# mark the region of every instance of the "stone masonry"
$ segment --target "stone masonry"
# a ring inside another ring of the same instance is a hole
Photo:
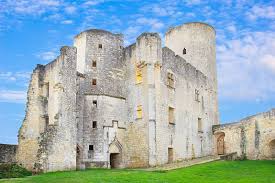
[[[124,47],[123,35],[101,30],[93,29],[82,32],[75,37],[73,47],[63,46],[59,57],[47,65],[38,65],[33,72],[29,87],[25,118],[19,132],[19,143],[17,153],[17,161],[28,169],[37,172],[42,172],[77,169],[83,169],[91,167],[122,168],[151,167],[179,161],[214,155],[216,151],[216,130],[214,135],[211,127],[219,125],[219,120],[217,92],[215,31],[213,27],[203,23],[187,23],[169,30],[165,36],[165,44],[163,48],[160,36],[156,33],[142,33],[131,46]],[[260,121],[257,129],[261,128]],[[245,137],[245,133],[240,132]]]

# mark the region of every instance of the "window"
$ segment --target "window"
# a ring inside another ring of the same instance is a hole
[[[92,79],[92,84],[94,87],[97,83],[97,80],[96,79]]]
[[[136,82],[137,84],[142,83],[142,72],[141,68],[136,67]]]
[[[102,44],[100,44],[99,43],[98,48],[102,49]]]
[[[93,100],[92,103],[93,103],[93,107],[97,107],[97,100]]]
[[[195,101],[199,102],[199,90],[195,89]]]
[[[44,119],[45,117],[45,128],[48,128],[49,124],[49,119],[48,115],[45,115]]]
[[[186,54],[186,48],[184,48],[183,51],[183,55]]]
[[[94,69],[97,65],[97,63],[94,59],[92,62],[92,67],[94,67]]]
[[[168,73],[167,78],[167,85],[172,88],[176,87],[175,86],[175,84],[174,75],[172,73]]]
[[[202,118],[198,118],[198,132],[203,132],[202,122]]]
[[[140,119],[142,118],[142,107],[143,106],[139,105],[137,107],[137,118]]]
[[[93,151],[94,150],[94,146],[93,145],[89,145],[89,151]]]
[[[175,124],[174,113],[174,108],[170,107],[168,109],[168,116],[169,124]]]
[[[93,121],[92,126],[93,128],[97,128],[97,121]]]

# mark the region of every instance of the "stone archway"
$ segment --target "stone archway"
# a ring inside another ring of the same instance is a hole
[[[122,146],[116,138],[115,138],[113,142],[111,143],[109,147],[110,161],[110,167],[113,168],[121,168],[122,164]]]
[[[270,158],[275,159],[275,139],[271,140],[273,141],[270,141],[269,145],[270,157]]]
[[[217,143],[216,141],[217,145],[217,154],[220,155],[224,155],[225,153],[225,146],[224,141],[225,133],[223,132],[221,132],[216,135],[217,139]]]

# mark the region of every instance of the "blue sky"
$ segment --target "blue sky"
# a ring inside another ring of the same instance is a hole
[[[186,22],[199,21],[209,23],[215,27],[217,35],[217,57],[218,83],[220,118],[222,123],[234,121],[250,115],[268,110],[275,107],[275,1],[231,0],[215,0],[211,1],[203,0],[170,0],[156,1],[134,0],[85,0],[77,1],[55,0],[0,0],[0,134],[0,143],[17,143],[17,133],[25,114],[26,93],[31,72],[37,64],[45,64],[54,59],[59,53],[60,47],[64,45],[72,45],[74,35],[88,28],[95,28],[104,29],[118,33],[123,33],[125,37],[125,45],[133,43],[136,37],[143,32],[158,32],[162,37],[169,28]]]

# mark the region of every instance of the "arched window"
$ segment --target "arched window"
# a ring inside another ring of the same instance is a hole
[[[186,48],[183,49],[183,54],[186,54]]]

